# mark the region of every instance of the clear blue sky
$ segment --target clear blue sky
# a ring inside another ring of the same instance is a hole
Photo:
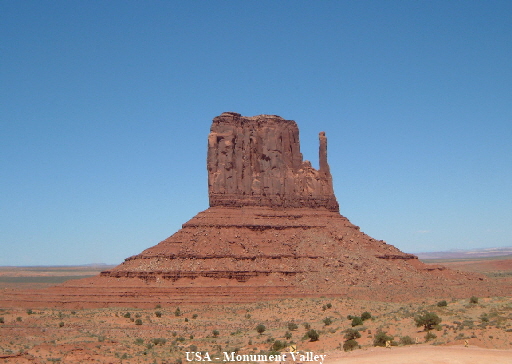
[[[298,121],[304,157],[318,166],[318,131],[327,132],[329,160],[341,213],[368,234],[410,252],[512,246],[512,1],[20,1],[2,0],[0,8],[0,265],[43,265],[97,263],[117,263],[170,236],[198,212],[207,208],[206,142],[212,118],[228,110],[246,115],[273,114]]]

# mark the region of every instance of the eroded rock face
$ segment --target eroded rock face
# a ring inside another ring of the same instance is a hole
[[[319,170],[314,169],[308,161],[304,161],[300,149],[298,125],[292,120],[286,120],[276,115],[262,115],[251,117],[244,117],[237,113],[228,112],[214,118],[208,138],[208,152],[207,161],[210,207],[220,206],[313,207],[324,207],[332,211],[340,211],[333,191],[332,178],[327,160],[327,141],[324,131],[319,134],[320,145],[319,150],[320,166]]]

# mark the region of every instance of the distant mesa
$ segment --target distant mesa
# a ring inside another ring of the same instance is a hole
[[[332,177],[327,159],[327,140],[324,132],[319,133],[319,170],[314,169],[300,152],[299,131],[296,122],[273,115],[243,116],[232,111],[214,117],[208,138],[207,170],[210,207],[194,216],[175,234],[96,277],[67,282],[38,296],[41,304],[74,307],[120,306],[154,307],[155,304],[245,302],[287,297],[307,297],[330,296],[393,301],[431,297],[463,297],[501,294],[503,289],[484,277],[450,270],[440,266],[425,265],[413,255],[404,253],[384,241],[371,238],[339,213],[339,206],[333,191]],[[32,297],[26,304],[36,308],[37,304]],[[17,303],[23,298],[15,297]]]

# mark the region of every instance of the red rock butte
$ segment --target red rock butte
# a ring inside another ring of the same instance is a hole
[[[488,278],[423,264],[413,255],[404,253],[383,241],[371,238],[339,213],[339,207],[333,191],[332,177],[327,159],[327,140],[324,132],[319,133],[319,170],[314,169],[308,161],[304,161],[300,152],[299,131],[296,122],[273,115],[244,117],[237,113],[229,112],[214,118],[208,138],[207,170],[210,207],[184,224],[180,230],[160,243],[126,259],[122,264],[96,277],[68,282],[30,297],[20,295],[11,297],[12,302],[33,306],[54,305],[68,307],[128,306],[153,307],[157,304],[246,302],[278,298],[331,296],[394,301],[405,299],[423,299],[428,296],[459,297],[500,295],[504,292]]]

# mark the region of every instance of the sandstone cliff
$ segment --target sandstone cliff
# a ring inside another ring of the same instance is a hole
[[[332,211],[338,211],[339,207],[333,192],[332,179],[327,159],[327,139],[322,131],[319,136],[320,142],[319,150],[320,166],[319,170],[314,169],[309,161],[304,161],[300,149],[298,127],[294,120],[286,120],[276,115],[262,115],[251,117],[244,117],[236,113],[228,112],[214,118],[208,138],[208,150],[207,163],[210,206],[240,206],[295,207],[324,207]]]

